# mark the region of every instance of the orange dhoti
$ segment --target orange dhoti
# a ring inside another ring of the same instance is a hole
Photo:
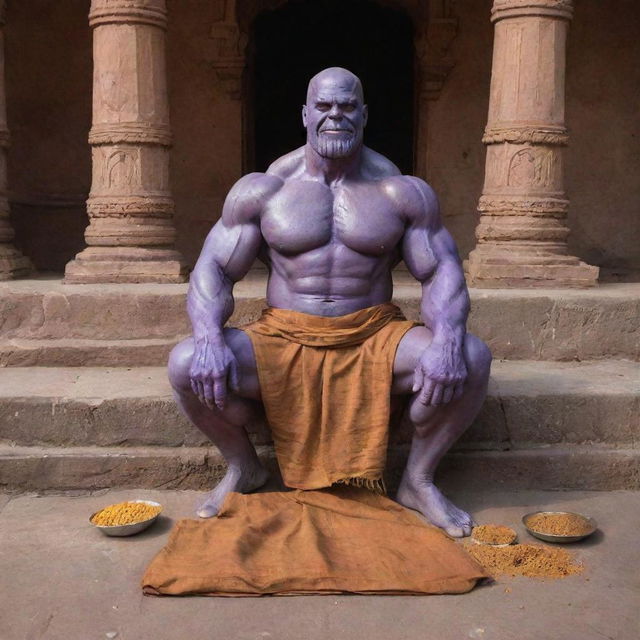
[[[335,483],[348,483],[380,489],[386,457],[393,365],[397,347],[403,335],[416,324],[406,320],[396,305],[386,303],[339,317],[320,317],[283,309],[266,309],[258,321],[244,327],[254,346],[263,403],[273,436],[277,458],[285,485],[302,489],[328,487]]]

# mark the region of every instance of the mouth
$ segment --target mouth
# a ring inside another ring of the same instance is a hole
[[[324,133],[336,135],[337,134],[347,134],[352,135],[352,131],[348,129],[322,129],[318,132],[320,133]]]

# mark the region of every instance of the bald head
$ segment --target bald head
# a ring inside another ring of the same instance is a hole
[[[367,108],[363,101],[363,90],[359,78],[344,68],[332,67],[318,73],[309,82],[306,102],[302,110],[303,123],[307,131],[307,140],[311,147],[321,156],[327,158],[346,158],[359,151],[362,145],[363,129],[367,120]]]
[[[352,92],[358,97],[361,102],[364,102],[363,88],[360,79],[354,74],[345,68],[337,67],[331,67],[321,71],[311,78],[308,85],[307,96],[307,104],[309,104],[310,96],[314,96],[322,87],[331,88],[338,88],[344,91]]]

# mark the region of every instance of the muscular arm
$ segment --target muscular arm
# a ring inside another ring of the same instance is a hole
[[[422,285],[421,315],[424,322],[433,332],[433,341],[421,359],[414,381],[414,391],[421,390],[420,399],[426,404],[440,404],[461,393],[466,371],[462,349],[466,330],[466,322],[469,310],[469,298],[462,268],[455,244],[451,236],[441,223],[437,199],[432,189],[424,182],[416,178],[408,178],[414,193],[408,209],[409,222],[403,241],[403,257],[408,269]]]
[[[233,312],[234,304],[232,293],[233,285],[245,275],[258,255],[262,239],[259,224],[259,214],[266,200],[282,184],[279,179],[261,174],[250,174],[239,180],[229,193],[224,205],[222,215],[207,237],[201,254],[191,275],[187,299],[187,309],[193,328],[195,348],[191,372],[192,386],[195,393],[210,407],[214,403],[222,408],[226,399],[227,375],[233,386],[237,374],[235,361],[223,338],[223,327]]]

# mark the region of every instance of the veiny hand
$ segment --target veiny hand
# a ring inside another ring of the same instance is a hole
[[[211,339],[207,337],[195,342],[195,350],[190,370],[191,385],[194,392],[203,404],[212,409],[214,405],[222,410],[225,406],[228,390],[228,382],[233,390],[239,386],[238,364],[234,355],[222,337]]]
[[[419,392],[418,400],[426,406],[435,406],[447,403],[461,395],[467,375],[467,370],[461,347],[453,342],[439,344],[432,342],[422,354],[415,368],[413,382],[413,392]]]

